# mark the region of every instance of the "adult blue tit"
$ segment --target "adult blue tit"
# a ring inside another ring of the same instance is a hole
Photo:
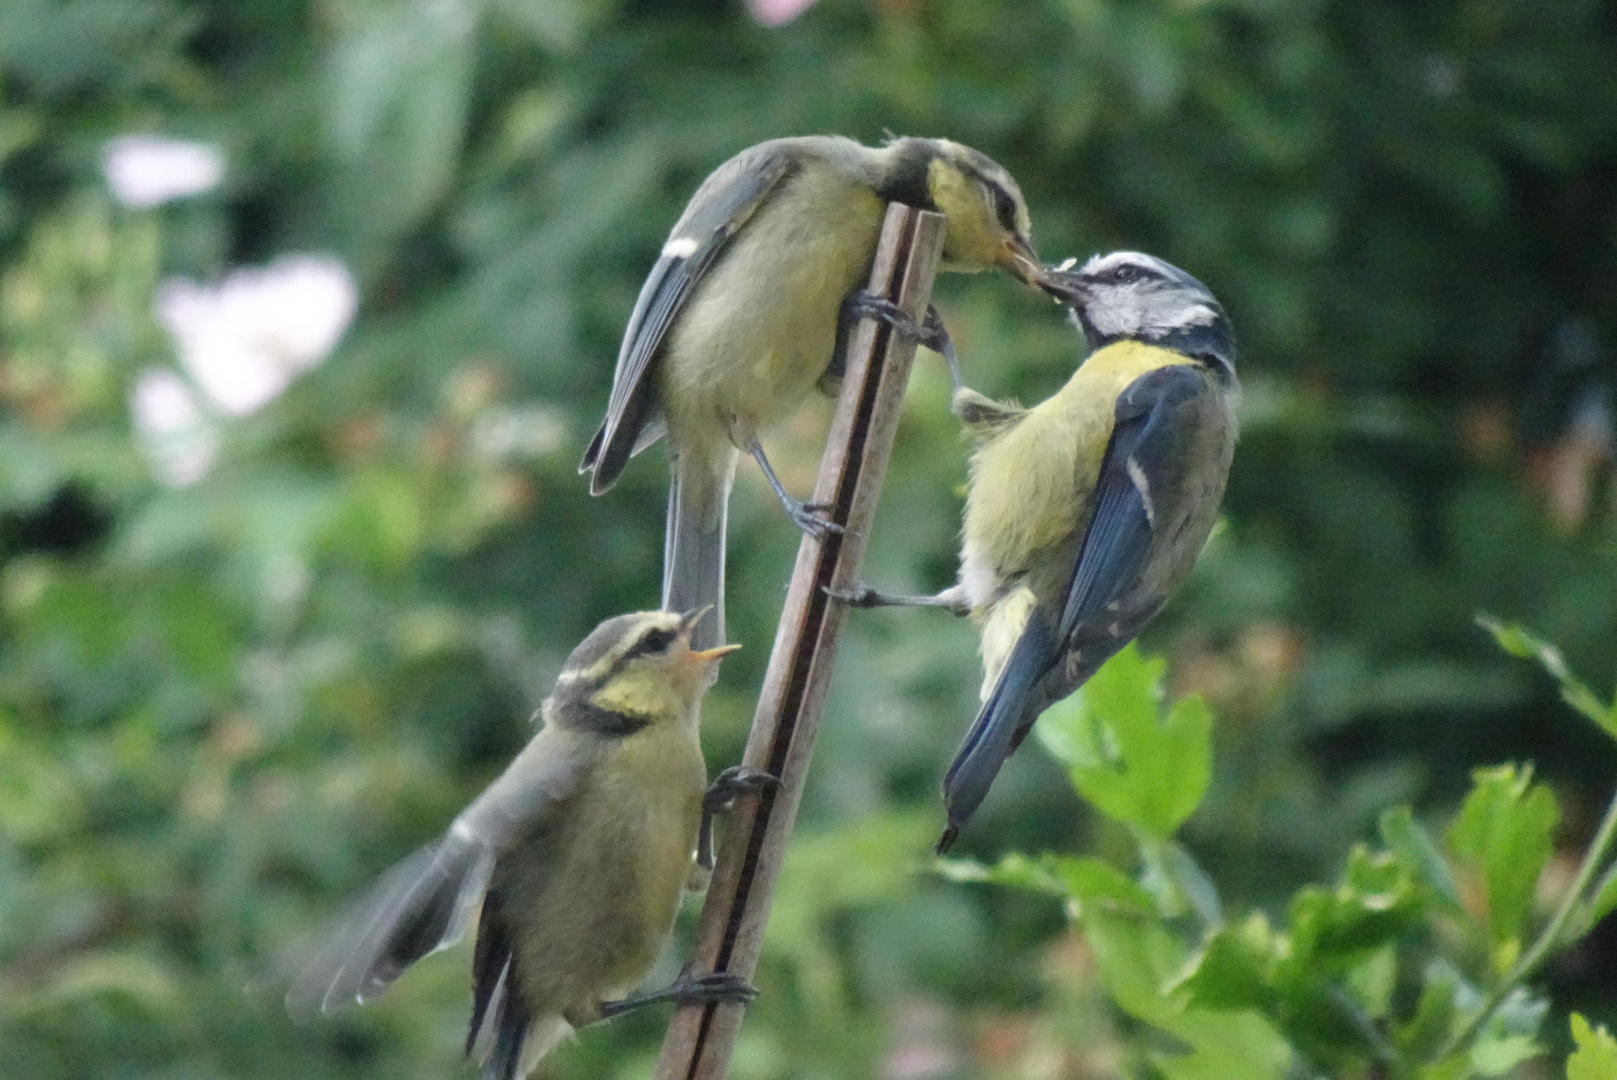
[[[738,768],[725,771],[710,789],[697,736],[699,707],[713,664],[734,645],[693,651],[689,636],[702,615],[656,611],[607,619],[574,650],[541,708],[542,727],[497,780],[454,819],[444,836],[389,871],[302,969],[287,995],[287,1007],[296,1018],[372,1000],[419,958],[457,942],[475,909],[480,911],[473,961],[473,1009],[465,1048],[484,1054],[483,1080],[522,1078],[569,1030],[660,1000],[747,1000],[754,991],[733,975],[683,976],[666,990],[627,996],[646,976],[666,943],[686,888],[706,886],[711,815],[738,795],[774,784],[768,775]]]
[[[938,604],[979,621],[984,669],[981,707],[943,780],[947,825],[937,849],[945,852],[983,799],[1002,764],[1049,705],[1069,695],[1142,630],[1184,581],[1215,522],[1236,443],[1239,394],[1233,329],[1220,304],[1199,280],[1160,259],[1131,251],[1094,257],[1078,271],[1047,270],[1040,283],[1070,309],[1092,352],[1059,393],[1030,409],[990,400],[968,389],[956,393],[955,410],[977,442],[965,510],[959,582],[935,597],[884,597],[864,588],[849,598],[869,606],[886,602]]]
[[[814,535],[832,527],[816,506],[791,498],[773,471],[758,440],[761,430],[840,375],[840,350],[854,317],[869,312],[939,348],[946,339],[934,313],[919,327],[861,288],[874,256],[887,201],[899,201],[948,216],[943,269],[975,271],[999,265],[1030,284],[1041,268],[1029,241],[1029,216],[1022,193],[1006,170],[976,150],[942,139],[897,138],[875,149],[841,137],[813,136],[773,140],[751,147],[719,167],[698,189],[670,234],[640,293],[623,338],[605,417],[582,461],[593,495],[609,490],[630,457],[667,434],[672,464],[666,531],[662,604],[670,611],[712,606],[715,612],[697,630],[698,647],[722,640],[726,513],[740,450],[751,454],[795,524]]]

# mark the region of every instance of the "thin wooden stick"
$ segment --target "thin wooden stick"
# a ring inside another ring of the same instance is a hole
[[[916,343],[867,318],[851,334],[844,383],[829,433],[813,498],[832,507],[831,516],[845,531],[802,541],[743,760],[781,779],[775,792],[740,803],[726,826],[691,956],[692,972],[732,972],[750,980],[755,972],[772,897],[798,807],[835,660],[846,608],[826,595],[826,586],[844,590],[855,585],[895,436]],[[893,301],[917,321],[928,305],[947,225],[946,217],[895,203],[888,208],[868,290]],[[654,1076],[655,1080],[717,1080],[725,1076],[744,1012],[742,1005],[710,1004],[680,1007],[671,1019]]]

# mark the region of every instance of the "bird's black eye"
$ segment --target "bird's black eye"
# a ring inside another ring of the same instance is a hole
[[[657,629],[644,634],[631,651],[631,655],[648,655],[659,654],[667,650],[676,639],[677,635],[675,631],[666,629]]]
[[[1136,280],[1141,276],[1138,268],[1130,265],[1122,265],[1113,270],[1110,276],[1113,282],[1120,284],[1126,283]]]

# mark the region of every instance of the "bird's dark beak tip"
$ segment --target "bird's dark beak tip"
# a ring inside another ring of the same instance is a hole
[[[934,851],[935,855],[941,857],[947,854],[957,839],[960,829],[956,826],[951,824],[945,828],[936,845]]]

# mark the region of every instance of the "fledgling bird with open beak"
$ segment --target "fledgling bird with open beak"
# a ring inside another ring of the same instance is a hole
[[[863,586],[842,598],[867,607],[886,603],[941,605],[980,623],[984,674],[981,706],[942,783],[948,823],[937,849],[944,853],[982,801],[1001,766],[1048,706],[1072,693],[1144,628],[1185,580],[1215,523],[1236,444],[1239,395],[1233,329],[1222,307],[1199,280],[1158,258],[1126,250],[1092,258],[1080,270],[1046,270],[1040,284],[1068,308],[1092,351],[1061,391],[1028,410],[961,389],[953,406],[976,443],[966,504],[959,583],[934,597],[886,597]]]
[[[582,461],[593,495],[611,488],[630,457],[666,434],[672,463],[665,545],[662,607],[676,611],[712,605],[715,613],[697,630],[697,647],[723,640],[725,536],[729,495],[741,450],[752,455],[795,524],[813,535],[834,527],[817,507],[791,497],[774,473],[758,440],[762,429],[796,409],[812,389],[840,377],[847,331],[859,314],[870,314],[944,352],[959,387],[959,371],[935,311],[918,327],[886,300],[863,293],[888,202],[898,201],[948,216],[942,269],[972,272],[998,266],[1030,284],[1041,268],[1031,246],[1028,210],[1018,186],[1003,168],[983,154],[948,140],[904,137],[873,149],[843,137],[811,136],[772,140],[749,148],[719,167],[698,189],[672,230],[643,287],[623,337],[605,417]]]
[[[663,991],[627,997],[649,972],[668,940],[685,891],[705,887],[711,864],[711,816],[742,794],[774,786],[773,776],[732,767],[709,788],[698,738],[699,708],[714,664],[735,645],[692,651],[689,636],[704,614],[655,611],[608,618],[573,651],[541,709],[542,727],[501,776],[453,821],[445,835],[384,875],[297,976],[286,998],[290,1013],[302,1017],[372,1000],[417,959],[457,942],[475,909],[481,907],[473,963],[473,1010],[465,1048],[484,1053],[483,1080],[517,1080],[571,1030],[656,1001],[748,1000],[755,991],[732,975],[682,976]]]

